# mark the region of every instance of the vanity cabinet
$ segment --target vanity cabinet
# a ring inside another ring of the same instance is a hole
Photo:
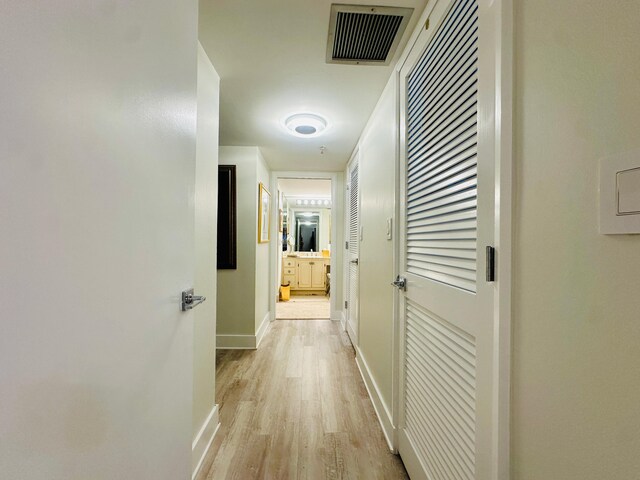
[[[282,281],[285,285],[288,281],[292,290],[317,291],[324,291],[326,287],[326,277],[327,267],[330,263],[330,258],[322,257],[284,257],[282,267]]]
[[[325,289],[325,283],[326,275],[325,262],[321,261],[309,261],[310,272],[311,282],[311,288]]]
[[[282,275],[282,283],[290,285],[292,289],[295,289],[297,285],[297,277],[296,272],[297,268],[296,264],[295,259],[289,258],[283,258]]]
[[[308,289],[312,288],[312,267],[314,262],[312,262],[305,260],[297,260],[297,289]]]

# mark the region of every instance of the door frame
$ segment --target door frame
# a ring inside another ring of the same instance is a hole
[[[338,272],[341,265],[336,254],[339,249],[337,225],[339,220],[338,215],[339,206],[337,201],[338,197],[338,173],[333,172],[272,171],[270,183],[274,194],[274,198],[278,199],[278,179],[314,179],[331,180],[331,253],[330,264],[331,272]],[[277,297],[279,292],[280,280],[278,264],[281,246],[279,234],[279,210],[278,201],[271,201],[271,231],[277,234],[271,235],[270,244],[270,262],[269,301],[269,317],[271,322],[275,321]],[[334,294],[330,296],[330,320],[339,320],[339,310],[336,304],[337,280],[336,275],[331,274],[330,289]]]
[[[358,256],[360,252],[360,243],[362,235],[361,214],[360,167],[360,145],[358,144],[355,148],[346,166],[345,173],[345,186],[344,190],[345,212],[344,234],[345,244],[349,241],[350,229],[350,171],[354,163],[358,163]],[[351,341],[354,347],[359,345],[359,333],[360,329],[359,306],[359,281],[360,279],[358,266],[357,302],[355,306],[357,310],[358,321],[356,330],[350,329],[349,317],[353,309],[354,305],[349,305],[344,311],[344,329],[348,334]],[[350,268],[349,250],[345,247],[344,252],[344,299],[347,303],[350,298],[349,268]]]
[[[493,317],[496,352],[492,363],[496,379],[493,422],[496,435],[494,446],[496,454],[493,464],[492,479],[497,480],[508,480],[510,475],[510,407],[511,361],[512,276],[513,212],[513,105],[514,60],[513,55],[514,41],[513,0],[493,0],[490,10],[491,19],[496,28],[494,42],[495,127],[494,134],[495,158],[495,218],[494,241],[497,254]],[[394,311],[392,383],[393,451],[397,453],[398,448],[402,376],[401,366],[403,329],[399,293],[396,289],[394,293]],[[421,18],[393,72],[398,78],[396,93],[396,120],[398,139],[396,157],[396,186],[395,211],[396,219],[400,218],[400,171],[401,151],[406,147],[405,134],[400,128],[401,103],[400,92],[400,74],[437,2],[430,2]],[[399,227],[400,221],[395,221],[393,241],[394,257],[394,277],[401,272],[400,257]]]

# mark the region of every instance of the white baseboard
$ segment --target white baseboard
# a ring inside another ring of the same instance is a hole
[[[267,312],[263,319],[261,324],[258,329],[256,335],[256,349],[260,344],[268,330],[271,324],[270,318],[271,316],[270,312]]]
[[[219,349],[258,349],[257,348],[267,332],[271,324],[270,320],[271,314],[267,311],[257,331],[256,335],[232,335],[218,334],[216,337],[216,348]]]
[[[221,349],[256,349],[256,335],[227,335],[217,334],[216,337],[216,348]]]
[[[192,480],[197,476],[204,461],[206,455],[220,427],[218,411],[218,405],[215,405],[206,419],[192,444]]]
[[[358,339],[356,334],[351,324],[347,321],[346,324],[346,330],[353,346],[356,347],[358,343]]]
[[[366,361],[359,348],[356,345],[356,362],[375,410],[377,416],[390,450],[395,453],[397,450],[393,443],[395,436],[395,429],[389,409],[383,400],[379,389],[373,377]]]
[[[341,310],[337,310],[332,314],[331,319],[332,321],[343,322],[344,320],[344,312]]]

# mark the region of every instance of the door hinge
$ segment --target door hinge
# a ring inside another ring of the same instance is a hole
[[[348,309],[348,301],[345,301],[344,304],[344,308],[347,309]]]
[[[486,249],[486,282],[494,282],[496,278],[496,251],[495,247],[487,246]]]
[[[347,241],[345,241],[345,249],[348,250],[349,248],[349,242]]]

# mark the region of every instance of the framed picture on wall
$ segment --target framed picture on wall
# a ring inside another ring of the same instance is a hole
[[[262,183],[259,183],[259,194],[258,217],[258,243],[267,243],[270,239],[270,208],[271,196],[269,192]]]
[[[218,219],[217,252],[217,269],[237,269],[237,225],[236,182],[236,165],[219,165],[218,170]]]

